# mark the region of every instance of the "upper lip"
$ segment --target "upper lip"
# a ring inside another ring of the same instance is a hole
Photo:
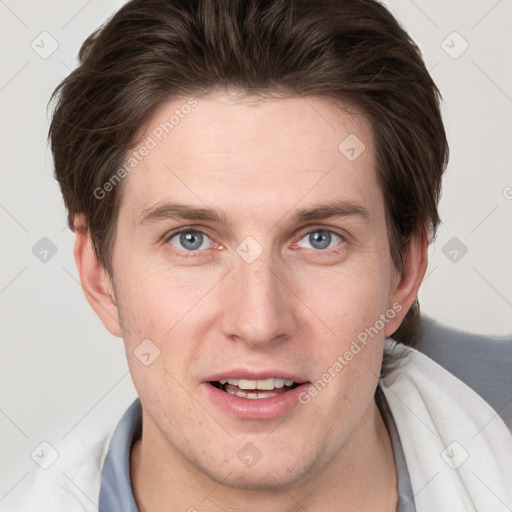
[[[232,369],[213,374],[204,378],[204,382],[215,382],[224,379],[262,380],[272,378],[277,378],[286,380],[290,380],[296,383],[306,383],[308,380],[296,374],[284,371],[282,369],[270,370],[259,370],[259,371],[244,369]]]

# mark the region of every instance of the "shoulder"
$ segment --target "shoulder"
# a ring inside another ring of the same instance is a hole
[[[418,509],[425,510],[452,510],[505,511],[504,503],[512,502],[510,455],[512,451],[512,436],[510,430],[491,405],[460,379],[428,356],[416,349],[397,344],[391,339],[386,339],[386,349],[393,353],[404,352],[397,368],[381,383],[400,437]],[[492,482],[492,488],[482,486],[480,482]]]
[[[415,348],[433,360],[471,388],[479,395],[499,414],[510,430],[512,430],[512,337],[503,338],[475,335],[448,328],[437,323],[430,319],[422,319],[420,338]]]
[[[109,445],[112,432],[105,432],[92,439],[69,439],[52,448],[59,457],[46,468],[38,467],[26,475],[7,495],[0,505],[0,512],[68,512],[97,511],[101,472]]]

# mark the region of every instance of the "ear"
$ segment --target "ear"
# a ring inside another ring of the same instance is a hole
[[[425,230],[421,234],[413,238],[410,243],[407,250],[402,254],[404,265],[404,270],[401,274],[397,269],[395,275],[390,302],[390,308],[397,312],[396,316],[386,325],[385,336],[388,337],[397,330],[417,296],[418,291],[424,277],[427,268],[428,260],[428,236]]]
[[[114,336],[122,337],[122,329],[120,325],[118,308],[115,300],[114,289],[110,277],[98,258],[95,253],[89,233],[83,216],[77,216],[74,225],[75,240],[74,247],[74,255],[80,277],[82,288],[89,303],[101,320],[105,326]]]

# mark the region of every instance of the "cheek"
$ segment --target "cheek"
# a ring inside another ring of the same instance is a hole
[[[132,265],[123,272],[119,272],[119,284],[116,288],[119,294],[119,301],[122,305],[122,313],[128,329],[132,327],[141,331],[145,330],[157,338],[162,339],[168,336],[185,318],[194,313],[202,301],[213,288],[218,277],[211,272],[200,272],[189,269],[185,270],[179,269],[160,268],[154,269],[144,268],[137,270],[137,265]]]
[[[333,402],[333,409],[325,408],[324,411],[333,410],[361,408],[371,399],[380,371],[386,326],[392,319],[391,315],[385,316],[389,309],[390,292],[387,268],[376,261],[363,264],[354,264],[341,271],[331,272],[323,277],[320,273],[302,278],[301,290],[304,295],[308,289],[307,302],[321,322],[322,330],[312,328],[308,333],[308,339],[314,340],[316,356],[320,357],[317,378],[329,383],[325,386],[330,390],[323,394],[325,400]],[[321,382],[317,389],[323,389]],[[367,399],[359,403],[363,396]]]
[[[357,273],[357,277],[345,276],[329,280],[329,287],[323,285],[316,279],[316,293],[310,298],[323,322],[330,328],[326,336],[320,336],[318,331],[311,331],[315,351],[319,362],[313,385],[315,389],[311,395],[304,397],[304,401],[311,400],[312,414],[319,421],[334,425],[341,416],[346,422],[345,427],[350,429],[361,416],[373,398],[381,368],[386,324],[381,318],[387,309],[387,295],[379,292],[375,281],[379,279],[379,273]],[[331,435],[340,443],[346,430],[333,428]]]
[[[133,271],[118,274],[119,284],[116,289],[127,357],[134,382],[140,396],[150,396],[158,402],[159,389],[165,387],[179,388],[179,384],[172,379],[174,375],[179,382],[188,381],[195,361],[200,360],[205,331],[217,314],[215,310],[217,303],[213,290],[220,277],[214,272],[205,272],[162,269],[156,271]]]
[[[338,270],[318,269],[298,276],[299,290],[300,296],[304,302],[330,330],[333,338],[339,340],[355,337],[362,331],[373,326],[379,318],[390,306],[389,301],[391,293],[389,274],[389,269],[375,261],[350,263]]]

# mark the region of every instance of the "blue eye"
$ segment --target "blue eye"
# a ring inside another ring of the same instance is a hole
[[[168,241],[174,247],[180,249],[184,249],[189,252],[193,251],[197,251],[199,249],[207,249],[212,247],[212,241],[205,234],[198,231],[188,230],[190,231],[182,231],[171,236]],[[206,247],[202,247],[203,243],[209,241],[210,245]]]
[[[301,240],[306,239],[310,246],[309,248],[321,250],[334,247],[339,244],[343,240],[340,236],[336,234],[331,231],[322,229],[318,229],[310,232],[305,235]],[[338,241],[335,246],[330,247],[331,243],[337,239]]]
[[[187,230],[183,230],[174,234],[167,239],[168,243],[183,253],[187,253],[191,256],[204,250],[214,247],[215,244],[205,233],[192,229]],[[322,251],[327,249],[331,249],[338,246],[343,242],[343,238],[330,230],[322,229],[318,229],[306,233],[300,240],[298,244],[306,243],[305,247],[311,249]]]

